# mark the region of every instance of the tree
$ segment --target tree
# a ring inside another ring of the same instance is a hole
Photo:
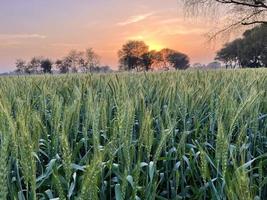
[[[142,55],[142,58],[143,70],[148,71],[153,69],[153,65],[155,65],[158,61],[158,53],[154,50],[147,52]]]
[[[237,66],[242,67],[248,67],[252,68],[261,67],[267,66],[266,56],[267,54],[267,25],[261,25],[247,31],[243,34],[243,38],[237,39],[230,43],[228,43],[219,51],[217,53],[216,59],[225,62],[226,66],[237,67]]]
[[[45,73],[52,73],[52,61],[51,61],[48,59],[43,59],[45,60],[41,60],[41,68],[44,74]]]
[[[202,13],[206,14],[212,10],[218,11],[217,10],[222,7],[223,9],[228,11],[228,20],[230,23],[228,24],[219,31],[212,36],[216,36],[218,34],[238,27],[241,25],[266,24],[267,24],[267,0],[182,0],[185,6],[191,13],[196,14]],[[212,12],[217,13],[219,12]]]
[[[171,67],[175,68],[176,70],[179,69],[183,70],[189,68],[190,64],[189,66],[189,57],[186,55],[182,53],[178,52],[174,52],[172,53],[168,56],[168,60],[171,65]]]
[[[123,45],[122,49],[118,52],[119,60],[120,64],[121,64],[120,68],[124,70],[135,70],[139,71],[142,69],[143,63],[143,55],[147,53],[149,48],[143,41],[130,41]]]
[[[219,51],[218,50],[217,55],[215,59],[221,61],[225,63],[227,69],[228,68],[233,68],[240,67],[239,56],[240,58],[240,46],[242,42],[242,39],[238,38],[230,43],[226,43],[223,48]]]
[[[56,67],[59,71],[61,73],[68,73],[69,71],[69,67],[66,65],[65,64],[63,60],[57,60],[55,63]]]
[[[158,60],[158,64],[160,67],[165,69],[168,70],[172,67],[172,63],[168,62],[171,60],[169,60],[170,56],[171,55],[175,53],[176,53],[176,51],[168,48],[165,48],[163,49],[158,52],[158,57],[157,55]]]
[[[120,69],[125,70],[135,70],[140,71],[142,70],[147,71],[151,70],[155,68],[169,70],[170,68],[179,69],[185,69],[189,67],[189,60],[188,56],[184,54],[174,50],[167,48],[160,50],[159,52],[155,51],[148,51],[149,47],[142,41],[128,41],[119,52],[119,57],[121,66]]]
[[[63,59],[55,61],[56,68],[59,69],[60,73],[67,73],[71,72],[75,73],[84,66],[85,61],[84,58],[84,52],[79,52],[76,50],[72,50],[68,53],[67,57],[66,55]]]
[[[15,64],[16,68],[16,72],[19,73],[25,73],[25,70],[27,66],[26,61],[25,61],[21,59],[17,59]]]
[[[32,74],[38,73],[39,70],[40,72],[41,66],[41,58],[33,57],[30,61],[26,66],[25,71],[25,73]]]
[[[43,72],[46,73],[51,73],[52,67],[52,62],[48,59],[44,59],[40,57],[39,58],[35,57],[34,57],[27,63],[26,61],[19,59],[17,60],[15,66],[16,64],[16,71],[17,73],[21,73],[34,74]]]
[[[94,52],[92,48],[88,48],[85,52],[85,54],[84,63],[80,63],[82,64],[82,68],[81,66],[83,72],[91,72],[98,67],[99,67],[100,63],[100,57]]]
[[[266,57],[267,53],[267,25],[262,25],[254,28],[250,30],[247,30],[243,35],[243,39],[240,45],[240,56],[239,54],[241,65],[244,67],[252,67],[250,68],[263,67],[263,66],[267,67],[267,63],[265,59],[264,58]]]
[[[164,68],[162,69],[168,70],[172,68],[175,69],[187,69],[189,66],[189,57],[186,55],[175,50],[167,48],[164,48],[158,52],[157,59],[157,67]]]
[[[59,69],[60,73],[76,72],[80,71],[85,72],[91,72],[96,70],[93,70],[100,66],[100,59],[98,55],[94,52],[92,48],[88,48],[85,52],[83,51],[81,51],[71,50],[67,56],[66,56],[61,60],[57,60],[55,63],[57,69]]]
[[[67,56],[63,59],[63,64],[69,69],[67,70],[75,73],[78,72],[78,69],[83,67],[83,66],[85,62],[84,57],[83,59],[84,54],[83,52],[79,52],[75,50],[71,50]]]
[[[58,69],[60,73],[79,72],[77,71],[88,72],[109,71],[110,69],[106,67],[103,70],[100,66],[100,59],[98,55],[94,52],[92,48],[88,48],[86,51],[82,51],[72,50],[66,56],[61,59],[58,59],[55,63],[56,68]],[[44,73],[52,73],[52,70],[53,64],[51,60],[42,58],[42,57],[36,58],[38,57],[34,57],[27,63],[19,58],[16,62],[16,64],[17,72],[22,73],[26,73],[30,74],[43,72]]]

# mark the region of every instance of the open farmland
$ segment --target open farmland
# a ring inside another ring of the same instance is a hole
[[[194,71],[136,74],[130,73],[103,75],[79,75],[6,77],[0,78],[0,157],[0,199],[54,199],[129,199],[174,199],[264,199],[267,195],[267,69],[255,70],[225,71]]]

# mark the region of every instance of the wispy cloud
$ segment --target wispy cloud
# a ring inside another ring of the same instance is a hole
[[[124,26],[139,22],[144,20],[153,15],[152,11],[151,13],[147,13],[138,15],[132,16],[125,21],[117,23],[118,26]]]
[[[7,39],[43,39],[47,38],[47,36],[39,34],[0,34],[0,39],[4,40]]]

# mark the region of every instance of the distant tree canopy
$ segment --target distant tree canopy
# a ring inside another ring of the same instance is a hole
[[[159,51],[159,58],[158,62],[162,64],[161,65],[166,69],[170,69],[173,68],[178,70],[179,69],[187,69],[189,66],[189,57],[185,54],[179,52],[171,49],[166,48]]]
[[[182,53],[178,52],[175,52],[173,53],[168,56],[168,60],[171,65],[171,67],[175,68],[176,69],[185,69],[189,68],[190,64],[189,66],[189,57],[186,55]]]
[[[237,39],[229,43],[225,44],[223,48],[219,51],[217,53],[216,59],[225,63],[227,68],[243,67],[241,68],[248,67],[252,68],[263,67],[267,67],[267,25],[263,24],[245,32],[242,38]]]
[[[123,45],[123,46],[121,50],[118,51],[119,61],[121,65],[121,69],[126,70],[130,70],[137,69],[138,71],[141,70],[143,64],[143,58],[145,58],[149,51],[149,47],[142,41],[130,41]],[[147,60],[147,62],[151,62],[149,61]]]
[[[229,11],[227,12],[228,22],[230,22],[217,33],[223,32],[227,30],[234,29],[241,25],[263,24],[267,24],[267,0],[179,0],[184,2],[184,4],[188,11],[195,16],[203,12],[205,16],[207,12],[212,13],[217,13],[218,8],[223,7],[224,10]]]
[[[22,59],[18,59],[16,62],[16,72],[18,73],[27,74],[48,73],[52,73],[53,66],[60,73],[67,73],[71,72],[74,73],[79,71],[82,72],[108,72],[112,71],[110,67],[106,66],[102,67],[100,65],[100,59],[98,55],[94,52],[92,48],[90,48],[85,51],[81,51],[71,50],[68,54],[68,55],[61,59],[56,60],[55,64],[49,59],[45,59],[41,57],[33,57],[28,63]]]
[[[159,69],[185,69],[189,67],[189,57],[182,53],[178,52],[174,50],[165,48],[158,52],[154,50],[149,52],[149,46],[144,43],[146,42],[140,41],[128,41],[122,48],[118,53],[120,65],[120,69],[123,70],[150,71],[148,70]]]
[[[83,52],[81,51],[71,50],[68,55],[61,60],[57,60],[56,63],[57,68],[58,68],[61,73],[74,72],[80,71],[85,72],[91,72],[95,70],[93,69],[100,66],[100,59],[98,55],[94,52],[92,48],[88,48],[90,49],[85,49],[87,50]]]
[[[153,67],[156,63],[160,55],[159,54],[159,53],[154,50],[150,51],[149,51],[143,54],[141,59],[142,63],[141,62],[143,70],[147,71],[152,70],[152,65]]]
[[[41,66],[40,66],[43,72],[46,73],[52,73],[52,65],[53,65],[52,61],[51,61],[48,59],[43,59],[45,60],[41,60]]]
[[[31,74],[42,73],[51,73],[52,68],[52,64],[53,64],[51,60],[40,57],[33,57],[28,63],[25,61],[21,59],[19,59],[17,60],[15,66],[16,64],[16,72],[19,73]]]

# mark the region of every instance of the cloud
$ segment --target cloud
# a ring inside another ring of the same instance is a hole
[[[118,26],[124,26],[139,22],[144,20],[153,15],[153,13],[146,13],[144,14],[132,16],[128,19],[125,21],[117,23]]]
[[[0,34],[0,39],[4,40],[11,39],[43,39],[47,38],[47,36],[38,34]]]

